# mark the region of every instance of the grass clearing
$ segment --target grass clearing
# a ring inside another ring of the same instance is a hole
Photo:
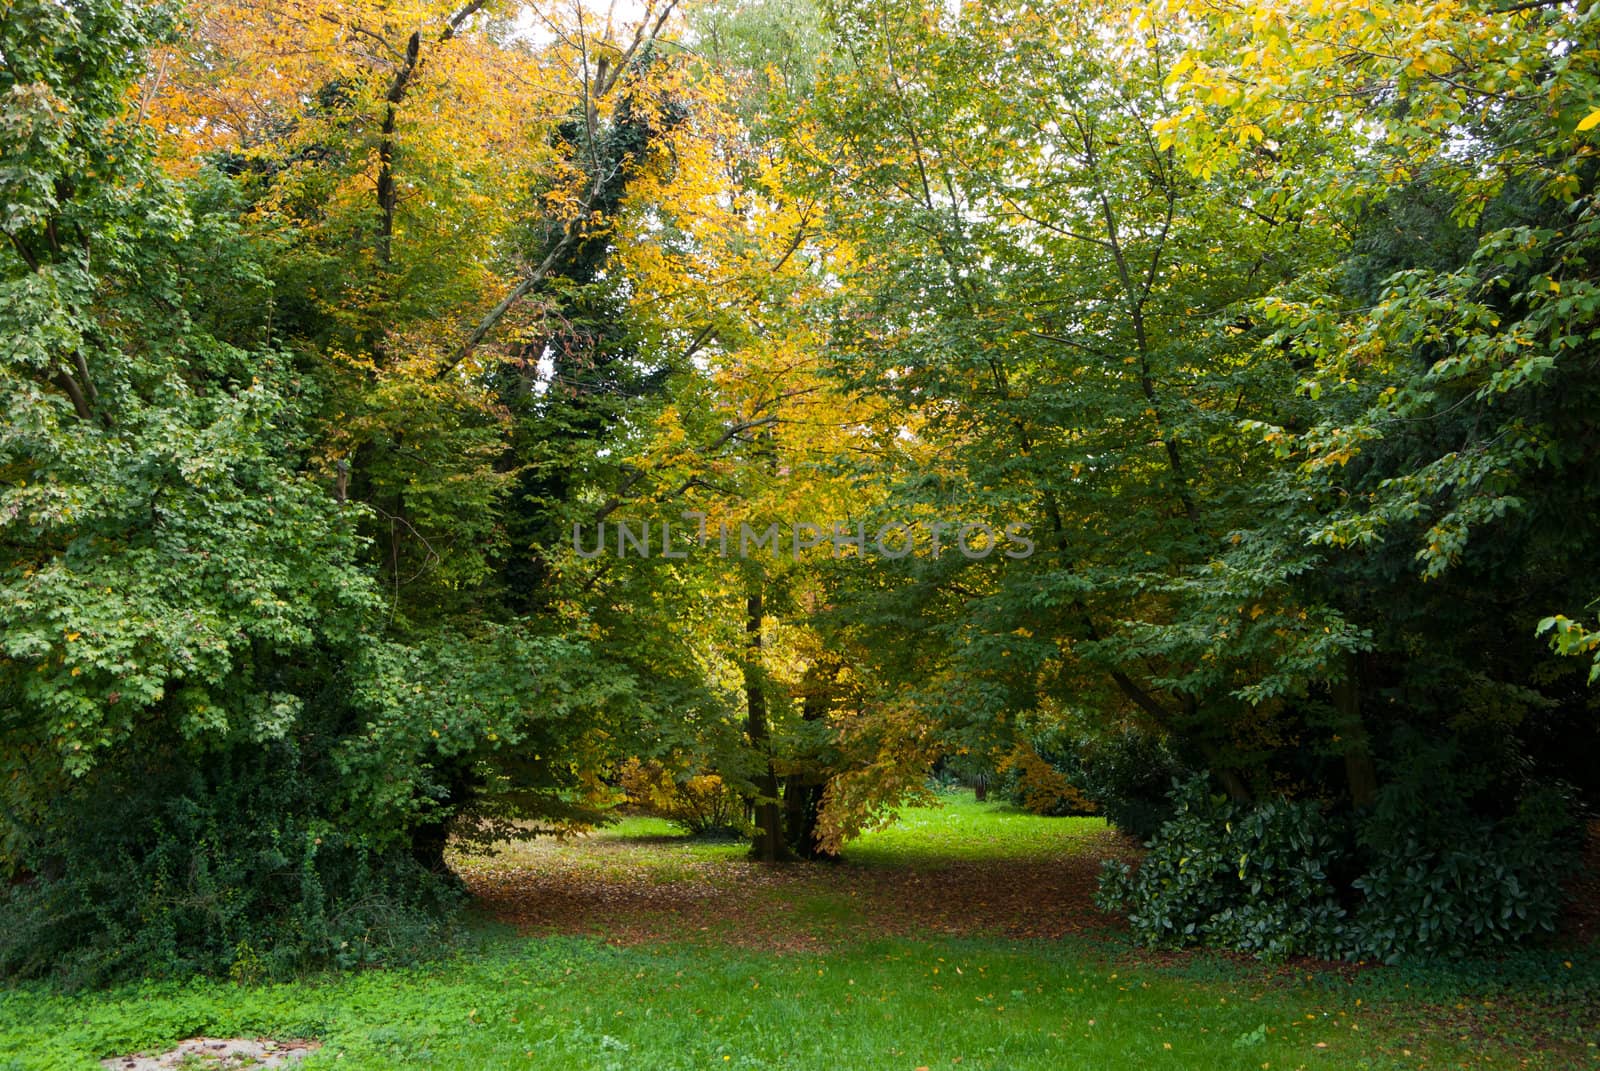
[[[0,1070],[70,1071],[111,1055],[166,1047],[193,1035],[321,1039],[305,1069],[488,1068],[638,1069],[989,1069],[993,1071],[1117,1071],[1123,1069],[1543,1068],[1600,1067],[1594,1021],[1600,962],[1592,951],[1529,954],[1512,963],[1443,972],[1275,967],[1213,955],[1157,955],[1134,950],[1106,923],[1046,940],[988,936],[975,902],[946,932],[929,923],[951,897],[985,896],[1001,927],[1032,925],[1032,914],[1072,909],[1054,885],[1040,899],[1002,885],[1020,875],[1079,874],[1115,839],[1093,819],[1042,819],[967,800],[938,810],[914,809],[897,827],[865,837],[843,865],[763,869],[744,862],[742,845],[693,843],[639,818],[571,843],[541,842],[463,865],[469,877],[539,870],[530,896],[565,895],[553,908],[570,908],[585,895],[611,895],[595,909],[550,915],[523,936],[489,923],[446,960],[407,969],[315,978],[293,984],[153,983],[97,994],[62,995],[40,987],[0,990]],[[655,897],[659,926],[630,931]],[[893,933],[901,918],[912,918],[921,933]],[[748,941],[750,928],[776,932],[780,939]],[[609,917],[610,930],[587,929]]]
[[[869,833],[849,846],[849,860],[860,865],[943,867],[958,861],[982,864],[1014,860],[1034,860],[1072,855],[1091,855],[1098,859],[1119,839],[1102,819],[1090,817],[1042,818],[1005,803],[978,803],[965,794],[946,800],[941,807],[910,808],[890,827]]]

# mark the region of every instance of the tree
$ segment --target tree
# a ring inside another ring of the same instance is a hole
[[[380,7],[211,8],[186,47],[162,56],[145,117],[188,154],[197,128],[247,203],[241,224],[267,242],[276,303],[273,321],[321,392],[316,463],[337,498],[361,503],[370,557],[388,604],[384,630],[417,671],[472,679],[524,679],[512,652],[544,673],[560,661],[579,675],[562,683],[582,695],[596,680],[561,655],[563,638],[578,635],[614,654],[611,694],[634,692],[638,710],[602,700],[563,728],[592,743],[647,718],[639,693],[646,659],[549,568],[549,547],[594,483],[610,481],[613,423],[647,407],[657,372],[633,375],[636,341],[608,272],[630,184],[666,161],[662,140],[674,122],[674,69],[654,52],[674,5],[649,10],[635,27],[602,29],[590,12],[548,21],[549,41],[532,47],[477,3],[392,12]],[[475,739],[411,725],[431,820],[412,827],[416,856],[441,872],[448,837],[508,832],[511,817],[569,821],[597,814],[539,789],[597,775],[609,760],[597,754],[581,765],[547,756],[567,749],[538,742],[547,705],[531,679],[521,697],[501,686],[468,695],[428,680],[443,722],[492,730]],[[648,685],[678,702],[692,687],[675,677]]]
[[[1352,874],[1375,867],[1398,829],[1428,830],[1430,853],[1485,843],[1481,823],[1522,824],[1530,840],[1550,845],[1539,801],[1571,767],[1539,740],[1569,739],[1586,697],[1534,641],[1534,626],[1572,576],[1591,572],[1587,539],[1551,539],[1574,476],[1588,488],[1587,194],[1593,173],[1580,132],[1593,76],[1587,12],[1535,5],[1514,11],[1515,34],[1477,6],[1125,6],[1109,11],[1021,4],[960,11],[866,2],[829,9],[840,60],[821,71],[813,124],[789,142],[862,263],[841,268],[831,343],[851,387],[894,401],[884,429],[916,442],[924,473],[898,475],[889,508],[981,520],[993,531],[1025,518],[1041,538],[1031,558],[913,557],[896,577],[854,576],[842,601],[846,635],[877,640],[878,674],[957,750],[991,750],[1020,716],[1063,707],[1091,711],[1108,734],[1131,722],[1164,735],[1243,807],[1285,792],[1319,796],[1358,818],[1361,836],[1343,847]],[[1459,821],[1422,822],[1415,780],[1445,770],[1466,802]],[[1549,901],[1557,872],[1485,847],[1473,874],[1513,874]],[[1558,642],[1586,652],[1582,634],[1552,619]],[[1427,233],[1426,245],[1391,233],[1401,219]]]
[[[1267,342],[1295,353],[1300,393],[1318,403],[1305,422],[1266,421],[1254,427],[1287,463],[1279,493],[1286,523],[1300,529],[1326,562],[1305,584],[1334,602],[1370,636],[1335,666],[1329,691],[1348,737],[1391,736],[1425,711],[1440,711],[1485,778],[1502,785],[1499,807],[1519,798],[1522,758],[1531,752],[1551,775],[1587,781],[1549,742],[1586,733],[1588,701],[1576,668],[1542,656],[1534,634],[1552,611],[1589,602],[1595,549],[1585,536],[1565,531],[1564,519],[1587,508],[1595,462],[1587,431],[1593,376],[1590,336],[1596,309],[1588,266],[1594,171],[1587,127],[1598,66],[1591,11],[1532,4],[1501,13],[1477,4],[1365,9],[1332,4],[1294,16],[1229,8],[1205,25],[1215,47],[1197,49],[1174,87],[1187,102],[1165,129],[1195,168],[1218,167],[1237,153],[1245,126],[1283,127],[1304,117],[1313,100],[1323,126],[1366,133],[1347,153],[1312,157],[1285,152],[1282,163],[1307,205],[1345,216],[1353,236],[1342,275],[1322,274],[1262,303],[1260,317],[1275,329]]]
[[[9,879],[33,879],[10,892],[0,955],[9,971],[77,970],[88,946],[87,972],[123,969],[166,939],[168,956],[212,966],[252,939],[251,911],[278,923],[298,909],[306,938],[281,942],[285,961],[309,954],[330,925],[311,890],[376,892],[394,833],[364,820],[354,785],[308,786],[348,738],[354,706],[343,668],[360,657],[377,593],[361,567],[351,508],[334,503],[301,469],[308,443],[299,379],[288,356],[199,305],[198,298],[228,287],[258,293],[263,283],[247,241],[223,218],[207,214],[152,169],[138,129],[121,115],[146,40],[164,30],[158,18],[114,2],[16,5],[5,23],[0,93],[5,99],[7,237],[1,305],[8,342],[0,382],[10,416],[0,444],[3,654],[0,665],[6,743],[0,863]],[[278,862],[256,871],[227,907],[203,903],[210,875],[228,875],[271,838]],[[260,811],[275,781],[282,811]],[[194,843],[208,823],[225,844]],[[206,246],[232,254],[214,261],[195,255]],[[272,775],[248,777],[249,755]],[[397,899],[425,895],[414,882]]]
[[[1267,673],[1285,672],[1343,625],[1318,607],[1287,606],[1245,643],[1223,643],[1223,633],[1263,616],[1239,581],[1265,589],[1277,578],[1212,576],[1211,566],[1261,505],[1250,477],[1264,471],[1264,454],[1237,428],[1240,415],[1279,412],[1292,372],[1284,359],[1255,351],[1235,321],[1242,303],[1291,275],[1326,242],[1316,229],[1270,208],[1271,174],[1258,167],[1199,183],[1158,144],[1165,78],[1182,45],[1168,30],[1137,26],[1133,7],[1119,14],[1023,6],[964,14],[957,24],[936,13],[859,4],[834,15],[849,60],[826,73],[815,144],[799,146],[837,195],[835,225],[873,253],[847,277],[836,333],[854,386],[897,400],[890,425],[913,428],[939,462],[928,478],[904,484],[901,505],[989,525],[1030,524],[1039,549],[1025,561],[950,553],[919,562],[888,596],[919,626],[917,644],[942,667],[936,690],[962,680],[961,720],[998,723],[1049,694],[1131,711],[1196,747],[1237,796],[1252,792],[1238,752],[1266,728],[1271,713],[1232,694]],[[949,707],[951,699],[922,693],[925,704]]]
[[[7,969],[91,978],[128,972],[218,970],[263,956],[274,970],[410,954],[435,942],[456,889],[444,866],[445,839],[492,841],[533,817],[555,826],[596,820],[600,773],[656,702],[695,701],[693,678],[655,679],[640,652],[613,644],[614,664],[596,654],[608,637],[571,602],[531,620],[508,611],[491,580],[507,553],[497,523],[507,422],[496,412],[476,349],[524,296],[551,282],[550,265],[521,266],[507,293],[490,294],[493,243],[462,263],[424,254],[465,218],[498,218],[473,197],[407,199],[408,163],[451,156],[426,138],[447,126],[425,108],[427,132],[408,126],[407,109],[451,87],[446,44],[492,45],[465,30],[471,10],[401,38],[416,65],[396,95],[393,69],[344,57],[362,13],[277,73],[307,79],[263,100],[251,137],[216,146],[209,169],[168,162],[178,182],[153,167],[141,119],[171,132],[212,129],[182,107],[213,96],[171,87],[215,75],[224,100],[240,68],[270,66],[281,36],[226,33],[189,69],[165,54],[137,98],[127,93],[162,22],[119,2],[18,8],[6,22],[7,350],[4,388],[15,415],[4,444],[5,653],[0,669],[8,745],[3,846],[8,924],[0,948]],[[580,200],[535,224],[553,234],[548,260],[596,222]],[[276,17],[220,8],[222,20]],[[373,175],[393,196],[368,202]]]

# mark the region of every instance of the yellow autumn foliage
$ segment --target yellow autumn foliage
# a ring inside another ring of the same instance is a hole
[[[1096,805],[1070,782],[1067,777],[1045,760],[1027,740],[1021,740],[1000,760],[997,769],[1002,775],[1013,772],[1017,775],[1022,807],[1033,813],[1043,815],[1058,815],[1070,813],[1091,813],[1097,810]]]

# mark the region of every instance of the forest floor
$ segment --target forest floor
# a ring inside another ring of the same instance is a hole
[[[748,861],[744,842],[700,842],[678,835],[667,821],[637,817],[571,840],[542,839],[513,845],[490,857],[463,857],[453,860],[484,910],[525,934],[583,934],[618,944],[685,940],[776,951],[819,950],[846,945],[862,936],[1051,938],[1115,928],[1118,922],[1091,904],[1103,859],[1133,857],[1134,844],[1093,818],[1041,819],[1008,807],[974,803],[968,796],[934,808],[913,808],[892,827],[854,842],[840,861],[774,867]]]
[[[1089,902],[1101,859],[1130,852],[1130,845],[1095,819],[1042,819],[969,797],[905,812],[894,826],[852,844],[844,862],[765,868],[744,861],[742,845],[684,839],[656,820],[634,819],[584,837],[518,844],[494,856],[455,859],[478,899],[480,921],[462,945],[419,967],[329,975],[282,984],[148,983],[104,993],[65,995],[37,986],[0,991],[0,1070],[95,1068],[108,1056],[167,1051],[187,1037],[320,1041],[299,1066],[307,1069],[462,1069],[838,1071],[1070,1071],[1508,1068],[1600,1068],[1600,947],[1574,931],[1560,944],[1495,962],[1422,970],[1294,962],[1276,965],[1205,953],[1155,954],[1131,947],[1122,928]]]

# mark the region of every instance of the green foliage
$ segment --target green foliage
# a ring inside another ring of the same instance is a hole
[[[739,95],[738,107],[758,138],[772,122],[773,96],[804,98],[812,89],[818,59],[825,46],[819,6],[810,0],[783,3],[778,0],[719,0],[694,7],[691,25],[699,48],[723,69],[742,73],[752,85]]]
[[[1081,741],[1074,757],[1078,772],[1069,775],[1112,825],[1141,840],[1150,838],[1171,813],[1170,789],[1174,781],[1187,777],[1188,769],[1173,752],[1166,740],[1134,728],[1125,728],[1101,737]]]
[[[6,183],[26,187],[5,226],[11,243],[0,270],[0,317],[8,343],[0,358],[0,400],[9,415],[0,439],[0,718],[7,744],[0,759],[0,873],[7,877],[0,955],[7,973],[54,973],[78,982],[156,970],[227,970],[243,948],[264,956],[270,970],[374,955],[408,924],[392,918],[432,892],[390,865],[396,845],[332,833],[339,810],[327,767],[329,740],[350,730],[349,710],[328,698],[376,603],[349,517],[298,469],[305,441],[292,363],[276,351],[244,348],[207,331],[184,307],[196,284],[182,249],[196,231],[230,244],[227,220],[195,217],[182,195],[153,172],[133,130],[115,121],[151,28],[149,16],[123,4],[19,5],[3,23]],[[253,276],[246,262],[221,268],[223,275]]]
[[[1351,884],[1362,896],[1354,917],[1359,953],[1391,962],[1519,947],[1553,934],[1565,899],[1562,884],[1577,867],[1581,834],[1566,796],[1555,786],[1536,787],[1515,801],[1502,801],[1502,817],[1489,817],[1470,808],[1464,785],[1439,763],[1422,759],[1411,771],[1382,788],[1370,813],[1363,815],[1356,829],[1365,871]]]
[[[1163,738],[1134,727],[1120,727],[1097,735],[1089,730],[1080,716],[1059,727],[1032,729],[1025,737],[1035,753],[1094,806],[1115,827],[1141,840],[1149,839],[1172,814],[1171,788],[1176,780],[1187,779],[1190,773]],[[1015,803],[1021,787],[1016,776],[1010,776],[1001,787]]]
[[[1196,945],[1241,951],[1279,960],[1296,954],[1333,958],[1348,950],[1346,915],[1331,873],[1341,860],[1343,837],[1314,804],[1276,800],[1246,807],[1211,794],[1204,778],[1194,778],[1174,789],[1174,816],[1162,825],[1135,874],[1126,864],[1107,863],[1098,902],[1109,911],[1125,907],[1136,938],[1156,948],[1180,948]]]
[[[573,614],[557,622],[459,622],[488,573],[496,479],[464,486],[459,467],[486,469],[482,415],[447,388],[381,391],[351,419],[368,440],[394,430],[372,415],[407,412],[408,452],[372,463],[368,479],[409,496],[409,521],[336,494],[317,461],[329,407],[350,400],[343,386],[272,343],[271,311],[240,296],[271,294],[270,244],[245,234],[238,200],[210,176],[180,187],[157,172],[123,103],[158,20],[134,5],[85,0],[63,5],[13,4],[0,27],[0,115],[8,245],[0,249],[0,403],[9,415],[0,433],[0,872],[3,970],[92,983],[142,973],[285,973],[323,965],[392,961],[432,945],[458,899],[441,861],[446,837],[489,841],[530,815],[557,822],[594,818],[586,793],[602,739],[645,710],[625,652],[609,666],[594,655],[595,630]],[[399,597],[399,571],[420,565],[405,555],[375,569],[367,532],[404,525],[447,548],[451,538],[473,546],[435,564],[424,613]]]
[[[49,977],[69,987],[99,984],[132,976],[224,975],[250,980],[291,977],[313,967],[393,965],[433,954],[448,940],[448,921],[461,895],[454,880],[425,871],[403,845],[376,846],[366,835],[346,830],[329,817],[315,749],[293,739],[211,752],[197,762],[178,747],[123,748],[115,762],[101,763],[47,810],[43,823],[56,838],[44,878],[10,890],[0,931],[0,975]]]
[[[1246,804],[1210,794],[1203,779],[1192,780],[1174,789],[1175,814],[1159,830],[1136,871],[1122,863],[1107,863],[1098,896],[1106,910],[1125,909],[1135,935],[1143,943],[1159,948],[1212,947],[1278,959],[1294,955],[1391,961],[1488,953],[1553,933],[1563,897],[1561,883],[1575,866],[1575,836],[1567,802],[1549,790],[1536,790],[1499,822],[1476,816],[1465,801],[1461,779],[1444,766],[1420,767],[1382,789],[1373,808],[1353,817],[1327,814],[1316,802],[1276,800]]]
[[[1561,615],[1554,615],[1540,621],[1537,630],[1540,635],[1548,634],[1551,649],[1561,655],[1583,657],[1595,651],[1587,681],[1592,685],[1600,676],[1600,630],[1595,630]]]
[[[840,633],[893,689],[954,738],[1026,736],[1026,716],[1053,703],[1082,708],[1097,738],[1137,718],[1241,802],[1188,814],[1180,842],[1211,846],[1210,866],[1177,880],[1182,850],[1158,846],[1134,907],[1150,940],[1212,941],[1276,954],[1315,949],[1418,955],[1519,939],[1551,916],[1559,851],[1540,869],[1550,821],[1524,785],[1580,781],[1592,807],[1600,789],[1575,755],[1593,741],[1592,624],[1600,541],[1584,518],[1596,510],[1600,213],[1590,125],[1579,131],[1600,67],[1600,20],[1589,6],[1533,5],[1514,14],[1482,4],[1428,7],[1426,31],[1402,5],[1194,5],[1165,23],[1137,6],[1005,3],[962,9],[855,0],[827,8],[835,47],[795,149],[855,252],[842,271],[831,337],[841,378],[889,406],[871,475],[890,467],[888,513],[1029,520],[1039,547],[1026,561],[931,559],[839,574]],[[1370,808],[1406,780],[1407,738],[1421,732],[1458,743],[1453,777],[1410,808],[1421,842],[1318,819],[1311,804],[1275,802],[1284,786],[1334,816]],[[1264,903],[1243,903],[1238,858],[1297,859],[1328,884],[1263,873]],[[1451,906],[1463,926],[1406,923],[1459,880],[1487,886],[1483,904]],[[1094,765],[1077,745],[1083,770],[1058,769],[1094,799]],[[1155,834],[1159,808],[1120,820]],[[1108,23],[1124,46],[1100,47]]]

